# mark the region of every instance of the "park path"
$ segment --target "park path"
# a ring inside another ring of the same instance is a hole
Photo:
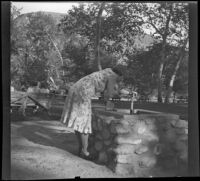
[[[11,179],[17,180],[36,179],[54,179],[73,178],[77,177],[86,178],[108,178],[119,177],[106,167],[83,159],[77,156],[78,145],[74,134],[72,130],[63,126],[59,121],[52,121],[39,120],[39,118],[32,118],[32,120],[19,122],[11,122]]]

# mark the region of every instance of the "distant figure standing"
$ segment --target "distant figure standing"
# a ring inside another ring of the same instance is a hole
[[[136,101],[136,98],[138,93],[134,91],[132,91],[132,96],[131,103],[130,114],[136,114],[137,113],[135,109],[134,108],[134,101]]]
[[[91,123],[92,119],[92,112],[91,99],[95,96],[97,92],[105,92],[107,99],[110,98],[119,93],[119,90],[116,89],[117,85],[121,79],[122,73],[116,68],[106,68],[106,69],[93,73],[82,78],[73,85],[70,89],[64,105],[63,112],[61,118],[61,122],[65,124],[69,127],[74,129],[79,141],[80,146],[79,149],[79,155],[87,160],[92,158],[89,153],[87,149],[88,145],[88,138],[92,131]]]
[[[25,92],[26,90],[25,86],[23,85],[22,84],[21,91]]]
[[[37,86],[33,86],[29,87],[28,86],[27,93],[39,93],[40,91],[40,87],[41,83],[39,82],[38,81]]]

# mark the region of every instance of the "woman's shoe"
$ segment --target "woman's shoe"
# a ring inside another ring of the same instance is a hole
[[[82,152],[81,151],[80,157],[87,160],[92,161],[95,159],[91,154],[87,155],[86,155]]]

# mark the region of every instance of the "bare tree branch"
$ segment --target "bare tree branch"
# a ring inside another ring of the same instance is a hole
[[[62,56],[59,49],[58,48],[55,42],[47,31],[46,32],[46,33],[48,36],[53,45],[57,52],[61,61],[62,65],[64,64]]]
[[[166,37],[168,32],[169,26],[170,21],[172,16],[173,10],[173,5],[170,6],[170,11],[168,16],[167,19],[165,28],[164,35],[162,36]]]
[[[57,52],[61,62],[62,66],[64,65],[64,62],[61,54],[60,51],[57,46],[55,42],[52,38],[50,34],[46,31],[46,33],[53,45],[56,51]],[[58,78],[60,77],[58,72],[56,69],[56,71]],[[62,72],[63,76],[65,75],[64,69]]]
[[[152,20],[151,14],[147,12],[145,13],[148,15],[150,22],[146,22],[146,23],[152,25],[150,26],[154,26],[153,27],[156,31],[156,32],[162,36],[163,36],[163,35],[160,30],[156,27]]]

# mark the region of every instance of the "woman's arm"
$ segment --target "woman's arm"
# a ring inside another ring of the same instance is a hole
[[[109,77],[107,81],[104,93],[104,96],[106,100],[110,100],[108,99],[111,98],[115,95],[118,95],[119,93],[119,89],[116,79],[116,77]]]

